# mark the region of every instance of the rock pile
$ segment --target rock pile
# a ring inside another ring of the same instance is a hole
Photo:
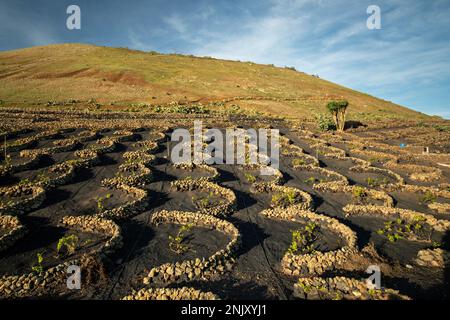
[[[173,289],[171,288],[145,288],[131,294],[123,298],[123,300],[219,300],[219,298],[214,294],[210,292],[204,292],[197,290],[193,288],[185,287]]]
[[[0,228],[6,230],[7,232],[3,234],[0,238],[0,252],[5,250],[12,246],[15,242],[24,236],[27,232],[27,227],[23,226],[17,217],[11,216],[0,216]]]

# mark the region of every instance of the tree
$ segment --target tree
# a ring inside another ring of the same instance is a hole
[[[327,104],[327,108],[331,114],[333,118],[333,120],[336,125],[337,130],[342,131],[344,131],[345,123],[345,116],[346,110],[349,104],[347,100],[344,100],[340,101],[332,101]]]

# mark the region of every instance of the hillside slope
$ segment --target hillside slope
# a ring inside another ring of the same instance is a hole
[[[92,99],[106,105],[128,105],[132,103],[162,104],[173,102],[199,102],[215,101],[238,96],[258,98],[239,101],[240,107],[292,117],[307,116],[324,111],[326,102],[332,99],[345,98],[351,103],[350,113],[376,114],[388,117],[392,116],[396,117],[421,118],[425,115],[406,108],[338,85],[297,71],[267,65],[170,54],[149,53],[121,48],[112,48],[78,44],[62,44],[0,52],[0,98],[4,105],[43,103],[50,101],[65,101],[71,99],[86,101]]]

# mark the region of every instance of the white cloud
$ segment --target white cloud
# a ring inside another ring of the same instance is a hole
[[[175,31],[181,34],[187,33],[188,29],[188,27],[185,21],[177,14],[173,14],[169,16],[164,18],[163,17],[163,21],[171,28]]]
[[[211,56],[225,59],[251,61],[262,63],[273,63],[280,66],[288,65],[311,74],[318,74],[323,78],[357,89],[384,96],[388,99],[401,96],[406,87],[415,95],[417,86],[430,84],[450,77],[450,47],[442,45],[442,41],[431,39],[428,34],[417,33],[423,29],[423,21],[436,25],[446,24],[441,20],[445,17],[438,7],[422,16],[423,4],[413,3],[406,5],[397,0],[381,4],[383,30],[367,30],[366,25],[367,13],[364,4],[353,5],[345,1],[300,0],[270,0],[262,4],[269,5],[269,9],[256,13],[249,11],[237,18],[217,15],[217,11],[207,10],[203,13],[183,16],[174,14],[163,19],[166,25],[191,47],[190,53],[203,56]],[[442,18],[433,20],[432,15]]]

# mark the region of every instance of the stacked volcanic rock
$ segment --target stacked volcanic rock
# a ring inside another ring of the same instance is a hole
[[[123,298],[123,300],[219,300],[219,298],[214,294],[210,292],[204,292],[197,290],[193,288],[185,287],[180,288],[145,288]]]
[[[15,201],[13,200],[9,203],[4,204],[0,204],[0,215],[20,215],[33,210],[37,208],[42,204],[45,199],[45,189],[39,186],[33,186],[29,184],[22,185],[16,185],[12,187],[6,187],[0,188],[0,196],[4,197],[8,197],[15,198],[20,197],[20,199]]]
[[[198,258],[175,263],[167,263],[152,269],[144,279],[144,284],[157,283],[170,283],[180,281],[187,281],[195,279],[208,279],[215,275],[223,273],[232,269],[235,262],[234,255],[240,244],[240,236],[239,232],[234,225],[226,221],[216,218],[212,216],[199,213],[176,211],[164,211],[156,212],[152,217],[152,222],[156,224],[165,223],[170,223],[184,225],[192,223],[196,226],[205,228],[214,229],[232,238],[225,248],[218,251],[208,258]]]
[[[315,277],[311,278],[300,278],[298,282],[294,285],[294,296],[302,299],[321,300],[339,300],[343,299],[348,300],[410,300],[410,298],[404,295],[402,295],[397,291],[390,289],[369,289],[365,281],[344,277],[324,278]]]
[[[0,237],[0,252],[5,250],[11,247],[16,241],[24,236],[27,232],[27,228],[21,224],[18,218],[13,216],[0,216],[0,228],[7,231]]]
[[[435,267],[442,268],[447,267],[450,262],[450,253],[439,248],[437,249],[430,249],[420,250],[417,255],[417,257],[415,261],[418,265],[428,267]]]
[[[63,225],[69,228],[73,228],[88,232],[98,233],[110,237],[108,241],[100,248],[98,249],[101,256],[110,254],[116,250],[122,247],[123,241],[122,243],[121,228],[117,224],[112,221],[107,219],[103,219],[95,216],[67,216],[62,219]]]
[[[215,183],[203,180],[193,179],[191,180],[181,180],[173,181],[171,184],[172,189],[179,192],[183,192],[196,190],[203,191],[210,193],[225,200],[224,202],[216,206],[211,208],[206,208],[199,211],[202,213],[213,216],[225,216],[230,213],[235,209],[237,202],[236,196],[232,190],[223,187]]]

